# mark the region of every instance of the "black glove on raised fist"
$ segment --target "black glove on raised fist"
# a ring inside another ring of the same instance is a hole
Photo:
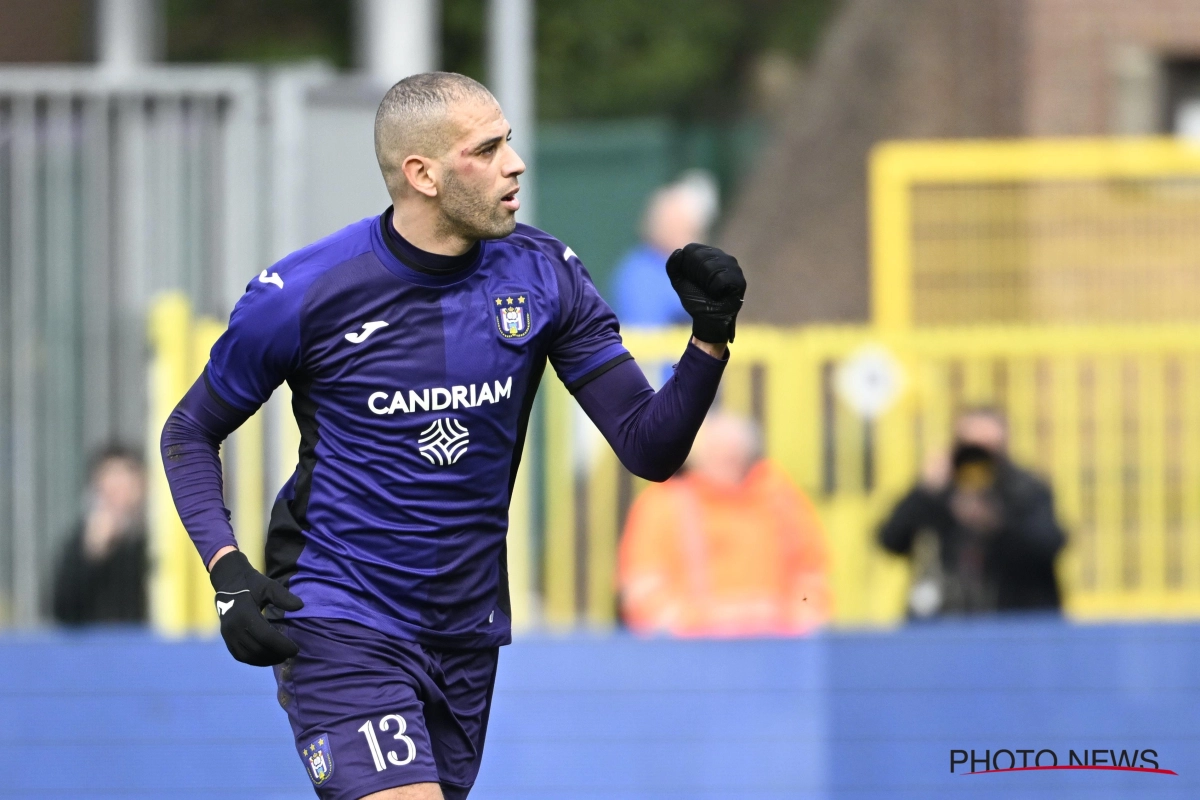
[[[253,568],[244,553],[232,550],[220,558],[211,570],[210,580],[216,592],[215,601],[220,620],[221,635],[234,658],[244,663],[256,666],[269,666],[281,663],[297,654],[298,646],[274,628],[262,615],[261,610],[270,604],[286,611],[295,611],[303,608],[303,602],[278,582],[267,577]]]
[[[745,277],[736,259],[717,248],[692,242],[673,253],[667,261],[666,270],[672,285],[679,296],[684,308],[693,319],[693,335],[701,341],[714,344],[733,341],[737,314],[741,307],[746,287]]]

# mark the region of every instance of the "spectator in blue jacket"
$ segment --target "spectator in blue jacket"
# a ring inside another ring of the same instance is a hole
[[[700,170],[687,173],[680,181],[658,189],[648,204],[644,217],[641,243],[626,254],[615,269],[613,306],[622,325],[632,327],[659,327],[686,323],[690,320],[682,309],[666,275],[665,263],[673,251],[691,242],[704,242],[717,211],[717,192],[715,183],[709,174]]]

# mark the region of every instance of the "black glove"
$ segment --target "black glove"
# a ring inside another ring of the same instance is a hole
[[[216,592],[215,601],[220,620],[221,635],[234,658],[244,663],[256,666],[269,666],[281,663],[299,653],[296,644],[275,629],[262,615],[261,610],[270,604],[287,611],[295,611],[303,608],[303,602],[278,582],[267,577],[253,568],[244,553],[235,550],[227,553],[218,560],[211,570],[210,580]]]
[[[741,307],[746,287],[745,277],[736,259],[717,248],[692,242],[671,255],[666,264],[667,274],[685,309],[693,319],[693,335],[701,341],[714,344],[734,340],[736,317]]]

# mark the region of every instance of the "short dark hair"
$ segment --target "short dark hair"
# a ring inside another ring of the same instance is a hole
[[[377,159],[390,193],[395,199],[404,179],[399,169],[409,155],[437,157],[443,154],[453,139],[453,134],[445,123],[447,109],[454,103],[469,98],[496,101],[490,91],[479,82],[467,76],[451,72],[424,72],[406,77],[391,87],[385,95],[377,111],[374,128],[374,140]]]
[[[959,420],[968,417],[989,417],[1001,424],[1004,428],[1008,429],[1008,422],[1007,415],[1003,409],[998,406],[985,404],[961,407],[955,416],[955,420]]]
[[[110,461],[125,461],[140,471],[144,471],[144,460],[140,451],[127,445],[113,442],[94,450],[88,459],[87,474],[89,482],[94,480],[101,468]]]

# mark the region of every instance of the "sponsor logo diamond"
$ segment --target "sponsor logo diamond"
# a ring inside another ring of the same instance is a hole
[[[421,433],[418,442],[420,454],[432,464],[443,466],[455,464],[466,451],[469,443],[468,430],[457,420],[448,417],[435,420],[430,426]]]

